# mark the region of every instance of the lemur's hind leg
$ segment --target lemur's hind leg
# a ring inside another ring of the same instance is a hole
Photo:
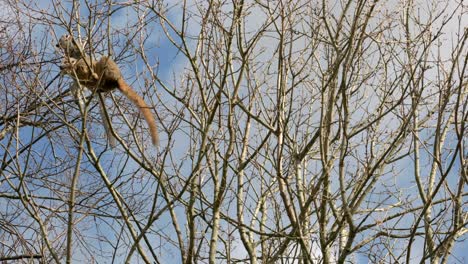
[[[107,138],[109,144],[112,148],[116,147],[117,143],[116,144],[116,139],[112,133],[112,125],[111,118],[107,112],[106,110],[105,101],[101,94],[98,94],[100,113],[103,124]]]
[[[83,98],[84,98],[84,96],[82,92],[82,90],[79,85],[76,81],[73,81],[73,82],[69,84],[69,89],[70,87],[71,92],[74,97],[78,102],[80,109],[80,111],[83,111],[85,106]]]

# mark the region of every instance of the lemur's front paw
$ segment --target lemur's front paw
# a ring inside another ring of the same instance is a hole
[[[60,65],[59,64],[60,71],[62,75],[70,73],[70,65],[64,64]]]

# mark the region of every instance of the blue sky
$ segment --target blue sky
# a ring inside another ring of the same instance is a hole
[[[188,67],[186,58],[166,39],[157,23],[153,23],[145,29],[148,30],[142,34],[149,37],[145,47],[150,63],[154,66],[160,80],[170,88],[172,88],[182,85],[182,76]],[[134,10],[127,8],[116,12],[111,19],[114,31],[123,33],[129,28],[137,23],[138,14]],[[403,177],[405,175],[413,175],[412,167],[410,160],[401,161],[402,173],[397,179],[396,185],[402,189],[408,188],[410,194],[417,198],[417,192],[414,181],[412,177]],[[189,140],[188,135],[181,131],[177,135],[181,138],[176,140],[171,151],[174,156],[174,160],[184,157]],[[120,64],[125,76],[134,76],[135,72],[139,72],[145,68],[141,60],[137,60],[135,64],[126,64],[124,59]],[[271,58],[275,48],[275,43],[273,38],[270,39],[266,38],[265,42],[260,44],[263,48],[259,60],[265,60]],[[259,26],[265,18],[265,14],[259,13],[250,15],[246,27],[253,30]],[[160,85],[156,85],[155,89],[162,102],[168,105],[176,105],[175,101],[169,96]],[[468,254],[464,249],[468,243],[463,242],[457,244],[453,254],[458,258],[467,258]],[[35,33],[39,37],[45,34],[50,34],[50,40],[55,40],[50,28],[43,26],[37,26]],[[190,28],[189,33],[196,37],[188,43],[193,51],[196,42],[197,30],[197,26]],[[169,16],[174,22],[180,19],[181,14],[176,7]],[[158,222],[158,227],[166,225],[171,220],[166,213]],[[65,32],[63,28],[57,26],[52,28],[57,37]],[[188,175],[191,169],[189,161],[182,168],[183,175]],[[109,174],[119,171],[120,166],[124,165],[120,164],[109,168]],[[422,161],[425,163],[430,161],[430,156],[426,153],[422,153]],[[38,1],[42,7],[50,9],[50,2],[44,1]],[[105,158],[110,160],[114,157],[112,151],[106,152]],[[431,131],[427,130],[423,130],[421,134],[424,136],[431,137]],[[365,263],[366,258],[358,254],[359,263]],[[448,179],[449,184],[457,180],[452,174]],[[125,165],[132,169],[138,166],[132,162]],[[445,34],[449,40],[455,32],[446,32]],[[60,56],[52,49],[50,49],[51,56]],[[141,88],[144,84],[136,82],[134,87]],[[171,254],[167,254],[167,259],[162,259],[168,261],[173,260]],[[456,28],[456,20],[453,25],[446,26],[452,29]],[[119,53],[124,46],[120,45],[115,52]],[[448,48],[441,54],[450,55]],[[129,50],[126,54],[132,55],[135,50]],[[426,166],[422,172],[427,173],[429,169]],[[181,208],[178,212],[182,215],[185,214]],[[161,136],[164,146],[165,135]],[[96,229],[90,227],[90,234]],[[417,246],[412,253],[417,254]],[[86,17],[86,12],[83,11],[82,15]],[[392,124],[389,119],[389,127],[391,128]],[[31,132],[26,130],[25,135]],[[123,177],[122,181],[129,180]],[[36,146],[40,149],[44,146]],[[459,167],[452,171],[458,171]],[[149,192],[154,189],[148,188]],[[102,45],[105,51],[105,45]],[[108,101],[109,105],[113,103]],[[369,102],[371,106],[373,102]]]

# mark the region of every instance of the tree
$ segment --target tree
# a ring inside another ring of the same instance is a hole
[[[466,124],[468,112],[466,4],[461,1],[274,1],[115,1],[18,1],[2,0],[0,59],[0,165],[0,260],[14,260],[26,263],[344,263],[464,263],[467,256],[462,250],[468,229]],[[159,148],[152,148],[146,125],[130,102],[117,91],[99,97],[85,90],[85,108],[81,108],[69,90],[71,79],[58,73],[63,55],[54,47],[61,34],[72,34],[85,48],[85,53],[95,59],[108,54],[119,64],[128,83],[146,100],[157,117],[162,142]],[[118,144],[114,149],[108,145],[97,103],[103,101]]]

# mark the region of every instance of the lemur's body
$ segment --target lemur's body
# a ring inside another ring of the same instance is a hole
[[[121,74],[119,67],[111,58],[104,56],[97,61],[94,61],[82,55],[82,53],[69,34],[62,36],[57,45],[64,51],[66,57],[64,63],[61,67],[62,72],[70,76],[80,84],[93,91],[101,93],[110,91],[117,88],[130,100],[135,104],[143,115],[149,127],[153,145],[157,145],[159,141],[159,137],[155,120],[149,108],[143,99],[126,83]]]

